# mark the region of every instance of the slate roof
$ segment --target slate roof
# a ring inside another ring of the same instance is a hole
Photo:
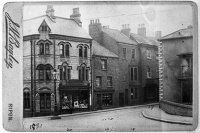
[[[118,42],[130,44],[134,44],[137,45],[137,42],[134,41],[129,38],[124,34],[122,33],[118,30],[106,28],[102,28],[102,31]]]
[[[112,57],[118,58],[118,56],[114,53],[111,51],[107,49],[103,46],[101,45],[97,42],[93,40],[92,43],[92,51],[93,55],[99,56]]]
[[[185,29],[181,29],[172,33],[162,37],[158,40],[161,40],[172,39],[177,38],[188,37],[192,37],[193,35],[193,29],[191,26]]]
[[[39,34],[38,29],[42,22],[45,20],[48,25],[49,26],[51,30],[50,34],[56,34],[68,36],[77,37],[83,38],[92,39],[90,35],[81,27],[74,21],[76,20],[64,18],[55,16],[55,22],[52,21],[47,15],[43,15],[38,17],[26,20],[23,21],[23,36],[25,36],[35,34]]]
[[[152,45],[156,45],[157,47],[158,43],[158,42],[155,38],[151,37],[144,37],[138,34],[131,33],[131,35],[130,36],[135,39],[137,43],[145,44]]]

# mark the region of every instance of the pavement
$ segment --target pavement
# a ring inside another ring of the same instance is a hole
[[[157,121],[165,122],[168,123],[177,124],[192,125],[192,119],[193,121],[192,117],[188,117],[175,115],[171,115],[167,113],[158,107],[149,106],[149,109],[144,109],[142,112],[142,114],[145,118]]]

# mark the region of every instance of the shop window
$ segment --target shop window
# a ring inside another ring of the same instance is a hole
[[[40,105],[41,109],[50,109],[51,108],[51,104],[50,93],[41,93],[40,96]]]
[[[112,106],[112,94],[102,94],[102,106]]]
[[[136,53],[135,49],[132,49],[132,59],[135,59]]]
[[[147,58],[150,59],[151,59],[152,54],[151,56],[151,50],[147,50],[146,53],[147,51]]]
[[[47,81],[51,80],[51,71],[50,67],[46,67],[46,80],[49,80]]]
[[[79,57],[83,57],[83,47],[81,46],[79,46]]]
[[[44,55],[44,43],[40,43],[40,55]]]
[[[123,58],[126,59],[126,48],[123,48]]]
[[[85,45],[84,50],[84,57],[87,58],[87,47]]]
[[[112,85],[112,77],[107,77],[107,87],[111,87]]]
[[[24,92],[24,109],[30,109],[30,92]]]
[[[152,75],[151,70],[149,66],[147,66],[147,78],[152,78]]]
[[[64,45],[62,44],[59,45],[60,49],[60,56],[64,56]]]
[[[102,77],[98,76],[96,78],[96,87],[101,87],[101,78]]]
[[[105,59],[101,59],[101,68],[102,70],[106,70],[107,68],[107,60]]]
[[[46,43],[45,46],[45,54],[48,55],[49,55],[50,51],[49,47],[49,43]]]
[[[131,73],[130,71],[130,77],[131,81],[138,81],[138,68],[136,67],[131,67],[131,71],[130,69]]]

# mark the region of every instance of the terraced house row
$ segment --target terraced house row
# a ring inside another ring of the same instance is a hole
[[[24,28],[23,35],[23,59],[24,103],[24,117],[47,115],[51,115],[57,109],[60,114],[67,113],[69,108],[73,108],[74,111],[85,111],[141,104],[158,101],[158,59],[157,61],[158,42],[154,38],[146,36],[146,29],[144,25],[139,25],[138,34],[131,33],[128,24],[122,26],[122,30],[121,31],[102,26],[99,19],[90,21],[89,30],[89,34],[82,28],[81,15],[79,12],[79,8],[74,8],[70,18],[64,18],[55,16],[53,6],[48,5],[45,15],[25,20],[23,24]]]

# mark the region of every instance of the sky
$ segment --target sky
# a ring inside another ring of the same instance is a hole
[[[147,2],[149,3],[141,2],[75,2],[58,2],[54,3],[29,3],[24,5],[24,20],[32,18],[46,14],[45,12],[48,4],[52,4],[55,11],[53,15],[68,18],[72,14],[73,8],[79,7],[79,11],[81,15],[82,26],[88,33],[88,27],[91,20],[99,19],[102,26],[109,25],[109,28],[121,30],[123,24],[130,24],[131,32],[137,34],[137,29],[139,26],[139,24],[145,24],[147,35],[148,36],[154,37],[156,31],[158,30],[162,32],[162,36],[164,36],[180,29],[183,29],[190,25],[193,25],[193,15],[191,3],[185,3],[181,2],[177,3],[169,3]]]

